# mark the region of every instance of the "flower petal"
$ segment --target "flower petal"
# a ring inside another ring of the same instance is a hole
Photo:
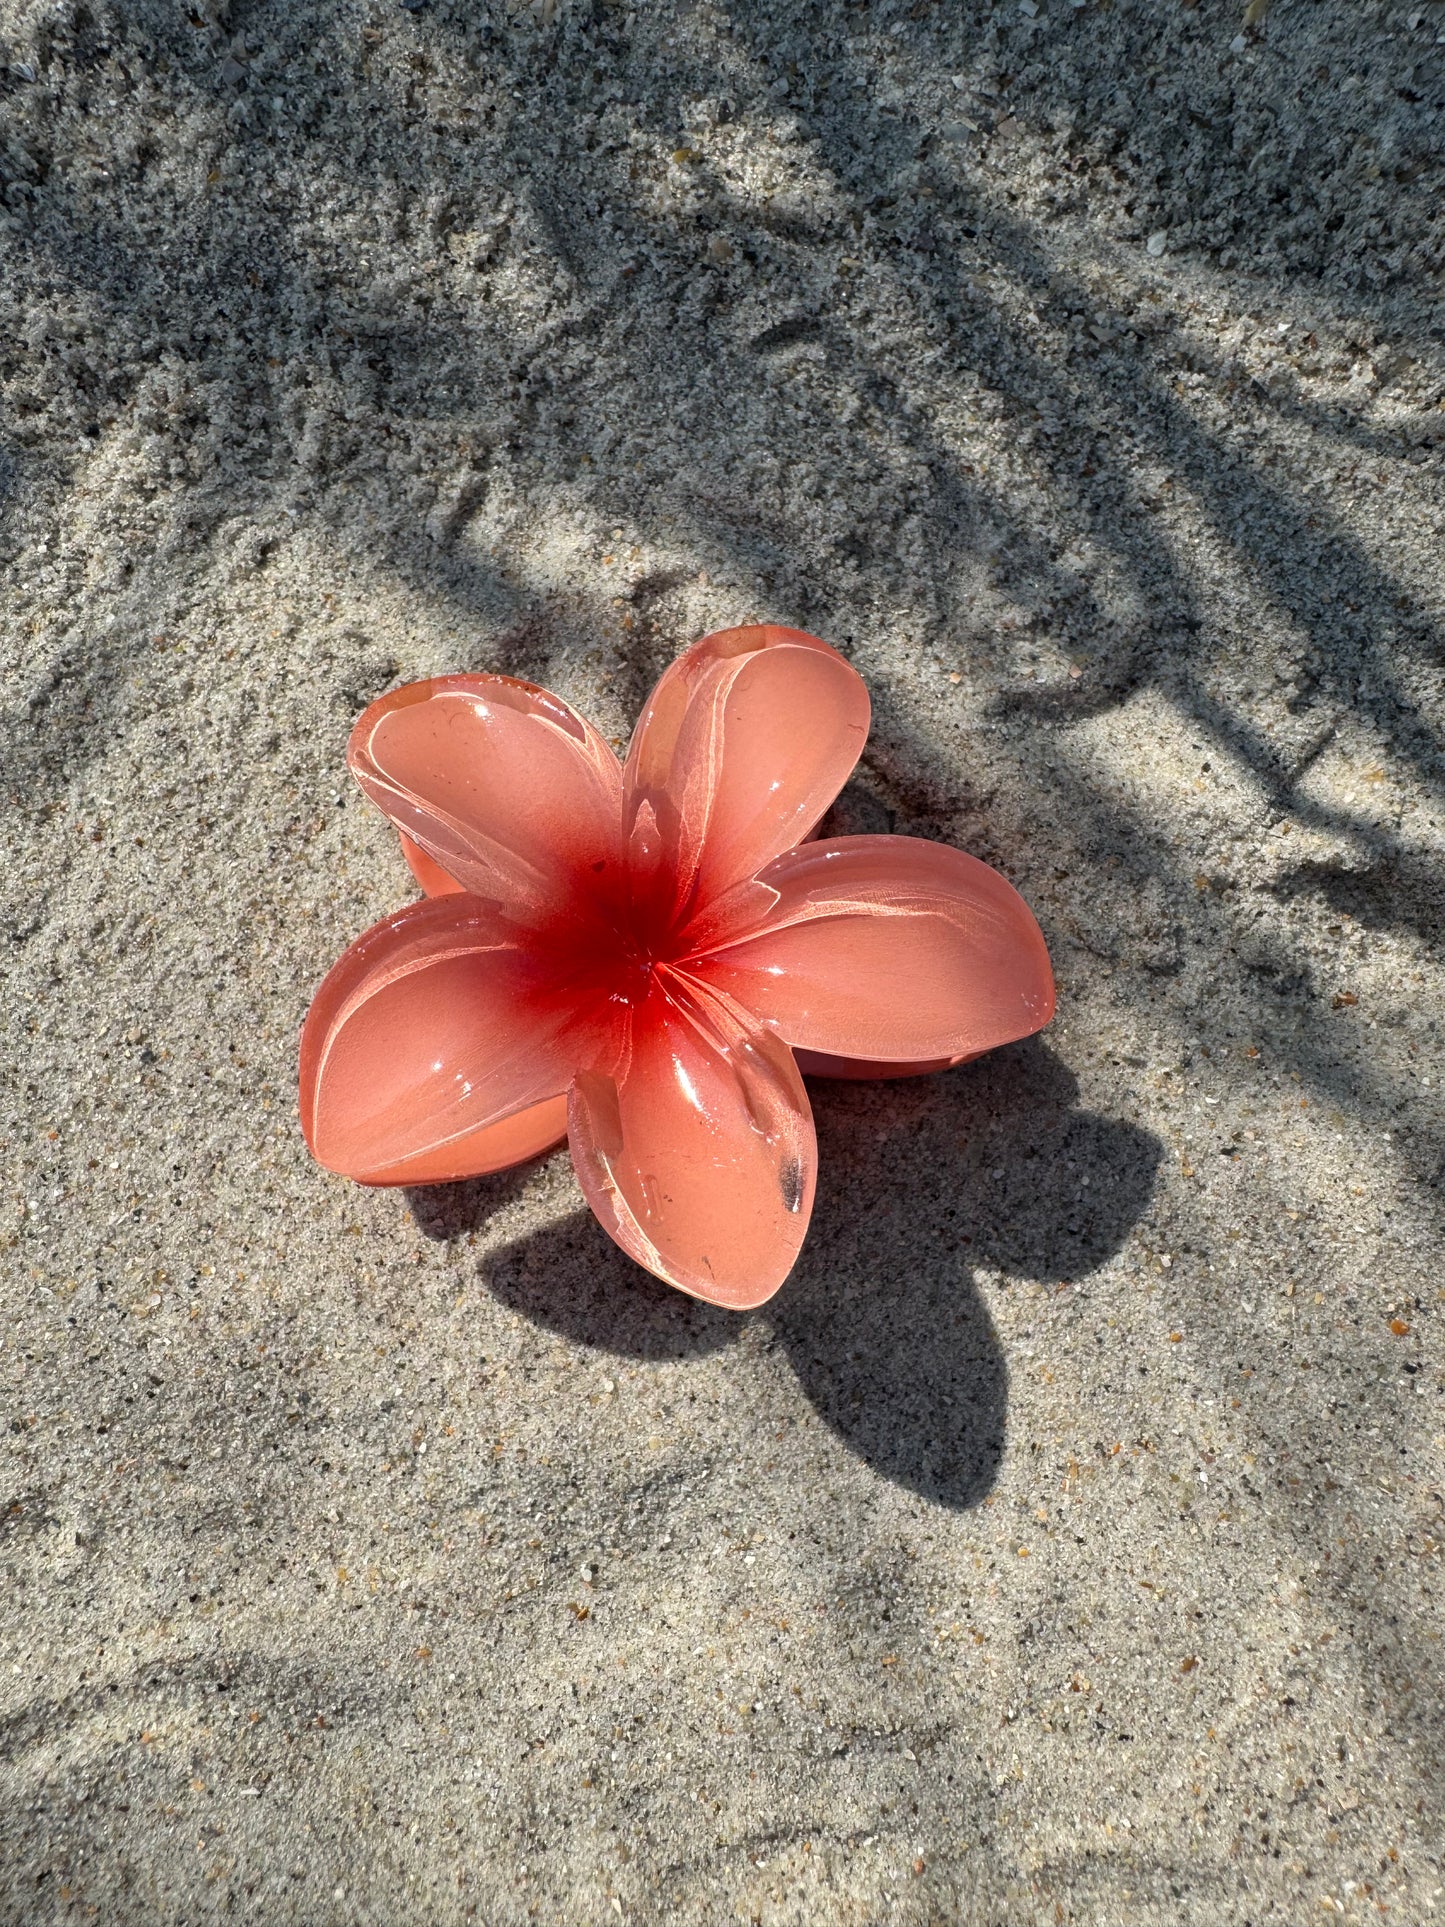
[[[495,1172],[529,1160],[562,1143],[567,1137],[567,1096],[564,1092],[455,1140],[369,1173],[363,1181],[370,1185],[432,1185]]]
[[[456,675],[403,686],[370,705],[354,727],[347,760],[362,789],[425,855],[466,891],[503,901],[518,920],[540,922],[580,891],[594,892],[610,868],[615,876],[621,847],[621,769],[606,741],[564,702],[535,686],[498,675]]]
[[[403,855],[417,882],[428,897],[463,893],[463,887],[409,837],[402,831],[400,838]]]
[[[661,677],[636,728],[627,760],[624,824],[633,845],[634,869],[645,875],[650,857],[658,889],[670,894],[663,913],[677,915],[754,872],[808,835],[832,802],[857,761],[866,738],[870,712],[866,688],[852,667],[830,645],[802,632],[771,625],[721,631],[694,644]]]
[[[433,1182],[486,1170],[510,1142],[519,1158],[543,1147],[541,1119],[498,1139],[478,1136],[565,1092],[575,1066],[596,1054],[605,1020],[578,1013],[577,999],[564,988],[561,963],[487,902],[462,894],[417,901],[369,929],[341,958],[316,993],[302,1031],[300,1060],[301,1118],[307,1142],[321,1164],[368,1183]]]
[[[960,1055],[921,1060],[899,1061],[858,1058],[798,1049],[793,1053],[804,1076],[838,1079],[877,1081],[932,1074],[956,1066],[984,1053],[972,1052]]]
[[[808,1099],[790,1052],[736,1009],[671,972],[633,1012],[623,1063],[611,1069],[582,1070],[572,1085],[568,1134],[578,1179],[596,1216],[615,1241],[647,1270],[696,1297],[739,1310],[760,1304],[777,1291],[797,1257],[812,1210],[817,1149]]]
[[[861,836],[807,844],[779,859],[712,910],[716,947],[685,968],[755,1012],[791,1045],[832,1056],[888,1062],[903,1074],[932,1060],[956,1060],[1034,1033],[1054,1014],[1054,985],[1044,939],[1024,900],[998,871],[948,846],[911,837]],[[752,933],[726,944],[717,925]]]

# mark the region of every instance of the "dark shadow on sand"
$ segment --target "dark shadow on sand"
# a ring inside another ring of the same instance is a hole
[[[990,1492],[1005,1448],[1008,1369],[975,1276],[980,1269],[1058,1285],[1077,1282],[1116,1253],[1147,1206],[1161,1154],[1156,1139],[1135,1126],[1081,1109],[1075,1077],[1043,1043],[1033,1039],[948,1074],[886,1083],[812,1083],[821,1175],[810,1236],[793,1275],[757,1317],[769,1322],[810,1401],[829,1426],[882,1476],[949,1508],[974,1506]],[[640,1271],[583,1210],[509,1244],[485,1263],[486,1284],[510,1309],[580,1345],[648,1362],[701,1356],[732,1344],[744,1325],[738,1315],[688,1299]],[[446,1240],[476,1228],[514,1192],[515,1173],[408,1193],[425,1235]]]

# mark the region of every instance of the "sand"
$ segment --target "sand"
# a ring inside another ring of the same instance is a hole
[[[1425,1922],[1442,1897],[1442,756],[1445,9],[1423,5],[1036,0],[1005,6],[710,0],[648,9],[609,4],[5,0],[0,7],[0,461],[3,1072],[0,1915],[7,1923],[1059,1923]],[[622,741],[655,674],[695,635],[754,615],[812,628],[850,653],[875,696],[875,733],[836,825],[943,837],[1005,868],[1038,911],[1059,971],[1059,1018],[1046,1036],[940,1078],[815,1089],[822,1180],[806,1254],[776,1301],[744,1318],[698,1307],[632,1268],[584,1213],[566,1155],[451,1190],[367,1193],[313,1166],[296,1127],[296,1036],[314,984],[355,933],[412,894],[392,833],[344,775],[346,731],[365,702],[402,679],[491,667],[551,685]]]

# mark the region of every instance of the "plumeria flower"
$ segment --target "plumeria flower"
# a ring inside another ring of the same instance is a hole
[[[363,790],[391,820],[425,896],[374,925],[346,951],[318,989],[301,1034],[300,1101],[305,1140],[322,1165],[369,1185],[432,1184],[501,1169],[568,1138],[577,1178],[601,1226],[636,1261],[681,1291],[738,1310],[764,1302],[787,1277],[804,1239],[815,1191],[816,1135],[802,1073],[878,1077],[937,1070],[1039,1030],[1052,1016],[1055,995],[1044,938],[1023,899],[997,871],[949,846],[897,835],[808,840],[860,757],[870,721],[867,691],[854,669],[824,641],[788,628],[755,625],[706,636],[666,670],[645,708],[623,765],[596,730],[555,695],[507,676],[457,674],[399,688],[370,705],[354,728],[347,760]]]

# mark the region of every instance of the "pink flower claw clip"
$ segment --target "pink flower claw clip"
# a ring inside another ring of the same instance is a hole
[[[531,1157],[566,1137],[586,1200],[609,1235],[635,1260],[679,1290],[737,1310],[758,1305],[777,1291],[798,1256],[814,1200],[817,1141],[802,1075],[891,1076],[940,1069],[1041,1029],[1053,1015],[1054,989],[1044,938],[1023,899],[994,869],[950,847],[896,835],[808,840],[858,760],[869,726],[869,699],[858,673],[826,643],[795,630],[757,625],[700,640],[663,674],[640,719],[624,766],[589,723],[548,691],[498,675],[459,675],[408,685],[371,704],[354,727],[347,760],[363,790],[391,820],[425,896],[374,925],[347,950],[317,990],[301,1035],[299,1108],[307,1143],[321,1164],[369,1185],[428,1184],[489,1172]]]

